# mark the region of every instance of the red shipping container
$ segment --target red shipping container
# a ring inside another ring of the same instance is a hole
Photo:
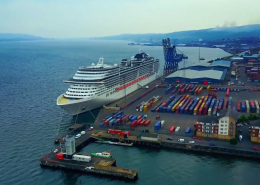
[[[140,119],[137,120],[137,125],[139,125],[142,120]]]
[[[104,125],[108,125],[109,121],[110,120],[105,120],[104,123]]]
[[[150,124],[151,120],[146,120],[144,124],[144,126],[148,126]]]
[[[63,160],[64,158],[62,152],[61,152],[57,154],[56,155],[56,159],[58,159]]]
[[[146,121],[144,118],[140,123],[141,126],[143,126]]]
[[[110,133],[117,134],[121,134],[122,130],[118,130],[108,129],[107,132]]]
[[[202,115],[202,109],[204,108],[200,108],[199,111],[199,115]]]
[[[134,120],[131,124],[130,126],[134,128],[136,127],[137,120]]]
[[[169,131],[172,132],[175,130],[175,126],[172,126]]]

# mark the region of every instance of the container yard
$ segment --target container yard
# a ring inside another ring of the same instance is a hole
[[[181,83],[183,84],[175,84],[169,85],[155,84],[148,89],[141,89],[141,91],[136,93],[132,100],[127,98],[126,103],[122,101],[116,104],[122,109],[118,112],[114,111],[105,111],[101,110],[99,115],[95,123],[95,125],[101,129],[114,128],[112,127],[123,128],[127,130],[149,130],[149,132],[169,133],[180,135],[184,135],[187,128],[190,127],[191,131],[190,134],[194,133],[194,124],[199,116],[212,115],[218,116],[219,112],[223,109],[232,109],[237,110],[240,114],[259,113],[259,106],[260,96],[254,91],[251,92],[247,89],[243,87],[219,87],[212,85],[198,85]],[[248,99],[248,93],[250,93],[250,99]]]

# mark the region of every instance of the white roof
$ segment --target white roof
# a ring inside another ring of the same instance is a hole
[[[223,72],[224,71],[212,70],[208,70],[200,71],[188,69],[184,70],[182,70],[177,71],[166,77],[167,78],[179,77],[183,77],[183,75],[183,71],[185,71],[185,75],[184,77],[187,78],[191,79],[200,78],[208,78],[217,79],[221,79]]]

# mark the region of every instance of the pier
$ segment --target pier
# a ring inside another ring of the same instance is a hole
[[[42,167],[57,168],[83,172],[86,173],[94,173],[98,174],[114,176],[135,180],[138,178],[138,170],[132,169],[128,169],[116,166],[116,158],[105,158],[97,156],[91,156],[91,161],[87,162],[74,160],[72,158],[73,155],[67,155],[62,153],[62,147],[58,147],[57,149],[51,151],[51,152],[44,155],[40,159],[40,164]],[[79,138],[75,140],[74,136],[71,136],[72,140],[70,140],[76,144],[74,145],[72,144],[74,148],[75,152],[77,152],[88,144],[91,140],[93,141],[92,135],[93,133],[92,131],[88,131]],[[60,140],[58,141],[62,144],[60,145],[65,144],[66,140],[62,140],[70,134],[71,134],[71,131],[63,135],[64,137],[60,136]],[[58,154],[62,157],[57,157]],[[78,154],[81,155],[83,154]]]
[[[56,153],[52,152],[43,156],[40,160],[40,165],[43,167],[57,168],[71,170],[76,171],[80,171],[86,173],[95,173],[99,174],[115,176],[124,178],[133,179],[137,179],[138,175],[138,170],[128,169],[117,167],[116,166],[116,159],[114,158],[104,158],[95,156],[91,156],[92,159],[91,162],[86,162],[71,160],[60,160],[56,158]]]

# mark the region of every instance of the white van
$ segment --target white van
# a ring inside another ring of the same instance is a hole
[[[186,140],[182,139],[178,139],[178,142],[184,142]]]

